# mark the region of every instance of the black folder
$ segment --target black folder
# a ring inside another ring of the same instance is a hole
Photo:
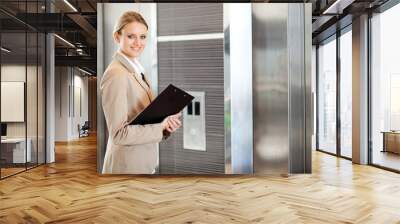
[[[168,116],[178,113],[194,99],[194,97],[186,92],[170,84],[167,88],[162,91],[151,103],[148,107],[147,107],[130,123],[131,125],[140,124],[140,125],[149,124],[160,123]]]

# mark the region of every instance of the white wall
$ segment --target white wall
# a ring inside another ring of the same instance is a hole
[[[88,119],[88,78],[82,75],[85,75],[75,68],[67,67],[56,67],[55,100],[55,141],[67,141],[79,138],[78,128],[78,124],[83,125]],[[79,108],[80,104],[81,106],[81,114]]]
[[[16,81],[25,82],[26,69],[25,65],[2,65],[1,68],[1,81]],[[7,123],[7,136],[10,137],[25,137],[25,122],[10,122],[12,123]],[[33,68],[28,66],[28,72]],[[7,110],[7,108],[1,108],[1,110]]]
[[[68,74],[68,67],[56,67],[55,70],[55,141],[67,141],[68,139],[67,135],[68,131],[67,118],[69,116],[68,111],[68,102],[69,98],[68,93],[69,78],[67,74]]]
[[[25,67],[25,65],[1,65],[1,81],[11,81],[26,82],[25,78],[26,74],[26,68],[27,70],[27,75],[36,74],[36,67],[30,66]],[[7,137],[25,137],[25,127],[26,122],[7,122]],[[31,89],[29,87],[27,95],[28,99],[27,100],[28,104],[34,100],[31,99],[33,96],[36,100],[36,89],[32,89],[34,92],[30,92]],[[36,118],[36,113],[28,113],[27,116],[28,122],[36,121],[37,117]],[[31,122],[28,126],[28,129],[32,127],[32,128],[36,129]],[[36,80],[34,84],[29,79],[30,84],[36,85]],[[9,108],[1,108],[1,110],[6,110]],[[36,108],[36,103],[35,105],[30,105]],[[30,131],[28,130],[28,138]],[[30,108],[30,112],[31,110],[33,108]]]
[[[73,86],[74,84],[74,93],[73,91],[74,96],[72,98],[74,99],[74,103],[70,102],[75,106],[72,109],[71,129],[70,136],[73,138],[77,138],[79,137],[78,128],[78,124],[83,125],[85,121],[88,121],[88,77],[82,77],[80,72],[77,76],[76,73],[77,69],[76,71],[75,69],[74,81]],[[81,112],[78,110],[81,109]],[[79,100],[81,101],[79,104]],[[77,92],[80,91],[80,93]]]

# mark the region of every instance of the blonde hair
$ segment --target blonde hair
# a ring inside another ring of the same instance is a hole
[[[118,34],[116,33],[121,34],[121,30],[128,24],[132,22],[138,22],[146,26],[147,30],[148,28],[148,26],[145,20],[142,16],[142,15],[136,12],[132,11],[127,11],[120,17],[115,25],[113,34],[115,35]]]

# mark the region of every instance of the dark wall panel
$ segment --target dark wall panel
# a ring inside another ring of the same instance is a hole
[[[210,40],[195,40],[158,42],[158,66],[159,92],[171,83],[187,91],[200,91],[205,92],[205,115],[206,137],[206,151],[196,151],[183,148],[183,126],[167,140],[160,144],[160,173],[224,173],[224,163],[225,159],[224,152],[224,67],[223,39],[212,39]],[[165,3],[157,5],[158,25],[158,36],[175,35],[192,35],[206,33],[223,33],[223,4],[213,4],[189,3],[181,4]]]
[[[218,3],[214,4],[206,3],[208,4],[194,3],[159,3],[157,8],[158,20],[158,36],[173,35],[185,35],[190,34],[211,33],[222,32],[223,26],[223,4]]]
[[[172,83],[187,91],[205,91],[206,110],[206,152],[183,149],[183,130],[182,128],[166,141],[160,144],[160,169],[161,173],[224,173],[224,106],[223,102],[224,98],[223,61],[223,39],[218,40],[188,41],[158,43],[159,52],[159,91],[162,91],[168,84]]]

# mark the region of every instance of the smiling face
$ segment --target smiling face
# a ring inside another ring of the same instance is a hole
[[[145,47],[147,39],[147,35],[148,31],[145,25],[141,23],[137,22],[131,22],[124,26],[122,30],[119,32],[115,33],[115,39],[119,45],[120,50],[127,56],[132,59],[136,58],[137,57],[141,54]]]

